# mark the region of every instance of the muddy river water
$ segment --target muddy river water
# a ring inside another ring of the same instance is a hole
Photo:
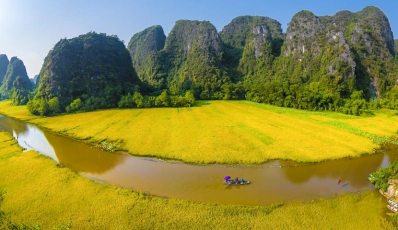
[[[387,165],[398,157],[398,149],[380,150],[378,154],[368,155],[359,158],[328,161],[315,164],[301,164],[285,161],[273,161],[262,165],[254,166],[199,165],[193,165],[175,162],[165,162],[150,158],[135,157],[127,154],[106,152],[89,144],[62,136],[37,126],[6,117],[0,115],[0,126],[7,131],[12,133],[22,147],[35,150],[72,169],[84,176],[100,183],[107,183],[148,193],[157,196],[187,199],[196,201],[229,204],[256,205],[267,205],[278,202],[310,201],[314,199],[334,196],[344,192],[357,192],[374,189],[367,179],[369,174]],[[222,179],[227,175],[234,177],[238,176],[251,181],[251,185],[237,186],[225,186]]]

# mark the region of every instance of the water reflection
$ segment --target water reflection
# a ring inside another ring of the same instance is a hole
[[[126,156],[118,154],[112,154],[108,152],[104,152],[99,149],[85,143],[58,135],[45,129],[42,129],[34,125],[26,123],[3,116],[0,116],[0,124],[6,131],[11,132],[18,141],[19,145],[26,149],[33,149],[45,155],[62,164],[79,172],[87,172],[95,174],[102,174],[112,169],[117,165],[123,163]]]
[[[354,189],[361,189],[370,185],[367,179],[369,174],[380,168],[383,164],[383,162],[391,162],[397,158],[397,153],[394,154],[390,151],[388,151],[389,155],[385,154],[366,155],[360,158],[349,159],[330,161],[322,162],[318,164],[314,164],[296,167],[282,167],[282,170],[287,178],[293,183],[298,184],[305,183],[314,178],[324,179],[328,178],[334,180],[337,184],[340,179],[342,183],[348,183]]]
[[[398,149],[388,150],[383,153],[359,158],[323,162],[318,164],[301,165],[294,162],[284,161],[274,161],[263,165],[250,167],[234,167],[222,165],[209,165],[203,166],[160,162],[155,159],[133,157],[129,155],[105,152],[90,145],[58,135],[47,130],[2,116],[0,116],[0,126],[13,134],[17,138],[20,145],[28,149],[32,148],[89,178],[102,183],[108,183],[164,197],[173,197],[205,202],[213,202],[229,204],[260,205],[266,205],[277,202],[306,201],[324,197],[331,197],[344,192],[353,192],[374,189],[367,179],[369,174],[387,165],[398,157]],[[226,175],[243,178],[252,182],[252,184],[243,186],[226,186],[221,182]]]

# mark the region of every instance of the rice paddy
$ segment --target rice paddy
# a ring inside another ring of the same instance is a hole
[[[80,176],[71,170],[58,165],[52,160],[33,151],[23,152],[9,133],[0,132],[0,191],[7,192],[1,196],[5,199],[0,206],[0,210],[6,215],[0,218],[0,229],[7,228],[10,221],[19,226],[22,222],[26,226],[35,226],[44,229],[194,229],[368,229],[394,229],[394,225],[385,218],[385,199],[375,191],[366,192],[361,194],[346,194],[335,198],[318,200],[306,203],[278,204],[263,207],[251,206],[224,205],[208,203],[202,203],[183,200],[154,197],[143,193],[91,181]]]
[[[397,135],[398,125],[398,117],[394,111],[383,110],[376,112],[376,116],[368,117],[358,117],[330,112],[311,112],[277,107],[245,101],[216,101],[202,102],[199,106],[188,108],[119,109],[114,109],[42,118],[28,115],[25,106],[11,106],[9,101],[1,101],[0,106],[0,112],[19,119],[28,121],[62,134],[94,143],[105,141],[114,145],[117,149],[126,151],[136,156],[151,156],[163,159],[173,159],[191,163],[206,164],[210,163],[233,164],[259,164],[274,159],[287,159],[299,162],[316,162],[347,157],[355,157],[371,153],[383,143],[390,142],[396,143],[396,139],[391,138]]]

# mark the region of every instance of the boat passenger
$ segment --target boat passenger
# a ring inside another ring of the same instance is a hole
[[[237,176],[234,181],[235,181],[235,184],[238,184],[239,182],[239,178]]]

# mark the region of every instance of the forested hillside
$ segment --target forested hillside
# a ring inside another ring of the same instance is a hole
[[[164,75],[163,77],[159,72],[159,63],[160,63],[158,51],[162,50],[164,48],[166,36],[165,35],[162,26],[153,26],[134,35],[131,39],[127,47],[130,53],[132,59],[133,65],[139,76],[141,80],[154,87],[158,89],[163,89],[167,88]]]
[[[135,68],[145,68],[151,71],[151,78],[160,80],[161,84],[150,83],[156,90],[167,89],[170,94],[180,95],[189,90],[194,91],[196,97],[202,99],[244,99],[281,106],[312,110],[331,110],[358,115],[369,109],[373,109],[383,106],[389,108],[398,108],[396,101],[398,96],[396,87],[398,76],[397,71],[396,46],[387,16],[377,7],[367,7],[358,12],[342,11],[332,16],[316,16],[311,12],[304,10],[294,15],[285,34],[282,33],[281,23],[268,17],[252,16],[243,16],[235,18],[218,34],[209,22],[188,21],[184,20],[178,21],[166,39],[163,50],[153,45],[153,39],[136,41],[138,36],[154,29],[150,27],[134,36],[129,43],[138,50],[142,47],[156,47],[149,50],[153,56],[151,64],[143,67],[133,62]],[[137,55],[130,49],[131,56]]]
[[[132,57],[145,61],[147,65],[143,67],[140,63],[133,61],[134,68],[138,70],[145,69],[144,71],[137,71],[141,74],[140,78],[147,81],[155,91],[159,90],[166,89],[173,95],[180,95],[189,90],[193,91],[196,97],[203,99],[222,99],[221,89],[221,85],[231,81],[225,68],[222,63],[223,57],[223,45],[219,35],[216,29],[210,22],[203,21],[178,20],[166,39],[163,48],[163,31],[160,26],[153,26],[133,36],[129,43],[128,47]]]
[[[132,36],[126,48],[117,37],[93,32],[70,39],[61,39],[48,54],[36,82],[37,92],[28,107],[32,113],[41,115],[63,111],[72,112],[80,110],[87,111],[101,108],[122,107],[189,106],[196,99],[243,99],[280,106],[310,110],[329,110],[358,115],[382,107],[398,110],[398,72],[397,43],[394,39],[387,16],[379,9],[372,6],[358,12],[342,11],[332,16],[316,16],[312,12],[304,10],[293,15],[285,34],[280,23],[274,19],[260,16],[244,16],[236,17],[218,33],[215,27],[207,21],[178,20],[166,38],[162,27],[158,25],[150,27]],[[16,104],[26,103],[28,99],[27,92],[31,89],[30,82],[26,84],[27,74],[23,73],[21,65],[12,60],[9,65],[7,56],[0,54],[0,78],[4,78],[3,85],[0,89],[3,98],[7,98],[16,91],[19,99],[13,101]],[[20,78],[13,86],[18,74]]]
[[[131,58],[123,43],[115,36],[110,36],[91,32],[76,38],[68,39],[61,39],[48,54],[41,69],[38,85],[38,91],[33,102],[29,104],[31,112],[45,114],[48,109],[52,112],[65,111],[75,111],[83,108],[87,111],[102,108],[116,107],[122,95],[132,92],[139,91],[140,82],[131,64]]]

